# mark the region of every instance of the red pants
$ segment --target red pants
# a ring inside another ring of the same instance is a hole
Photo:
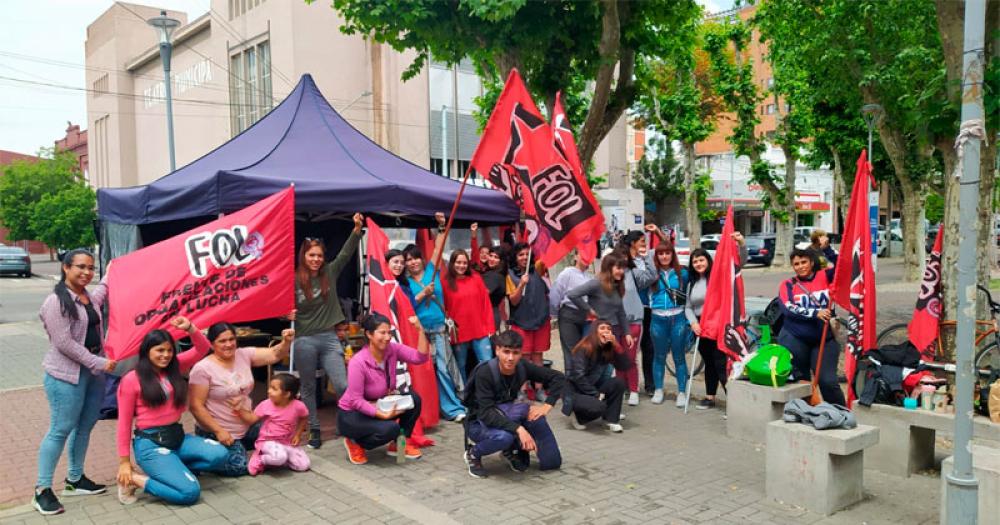
[[[627,334],[632,336],[633,340],[633,345],[628,345],[625,338],[626,332],[619,330],[619,343],[622,347],[632,366],[626,371],[616,370],[615,374],[625,382],[629,392],[638,392],[638,384],[639,370],[635,365],[638,347],[642,338],[643,328],[641,321],[629,325]]]
[[[547,318],[542,326],[535,330],[525,330],[512,324],[510,328],[521,335],[523,339],[522,354],[542,353],[550,349],[551,341],[551,320]]]

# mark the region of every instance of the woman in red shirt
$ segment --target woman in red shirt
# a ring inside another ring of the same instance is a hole
[[[473,350],[479,363],[492,358],[492,348],[489,337],[494,331],[494,314],[488,291],[479,273],[471,271],[469,256],[465,251],[460,249],[454,251],[451,255],[445,276],[444,291],[445,312],[457,325],[457,338],[452,341],[457,364],[464,384],[466,377],[467,358],[469,349]]]

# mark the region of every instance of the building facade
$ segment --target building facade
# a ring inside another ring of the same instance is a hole
[[[729,202],[733,202],[737,227],[745,233],[770,233],[775,231],[775,222],[762,205],[762,188],[749,183],[749,159],[745,157],[734,158],[732,145],[727,141],[735,125],[735,115],[723,114],[716,122],[716,132],[695,146],[700,169],[708,171],[713,181],[713,191],[708,200],[710,207],[724,212]],[[741,56],[741,60],[752,64],[753,78],[760,92],[766,94],[757,107],[760,122],[755,128],[755,134],[769,145],[764,157],[779,172],[784,170],[785,158],[780,149],[771,144],[783,114],[789,109],[782,99],[770,92],[774,85],[773,71],[767,60],[767,45],[760,41],[759,32],[754,28],[746,50]],[[833,173],[826,167],[816,170],[809,170],[801,162],[797,166],[796,195],[796,215],[793,226],[814,226],[830,231],[838,231],[835,219]],[[721,23],[737,19],[746,21],[755,14],[756,6],[750,5],[710,15],[709,19]],[[720,228],[713,222],[705,224],[703,230],[708,234]]]
[[[304,73],[310,73],[333,107],[355,127],[384,148],[420,166],[453,178],[460,178],[468,166],[479,138],[474,99],[482,94],[482,84],[469,63],[453,66],[431,63],[405,83],[400,77],[416,56],[411,52],[399,52],[358,35],[345,35],[339,31],[344,22],[329,3],[274,0],[210,0],[210,11],[192,21],[183,12],[167,11],[167,15],[182,22],[173,35],[172,87],[176,165],[184,166],[245,130],[286,97]],[[96,187],[122,187],[147,184],[169,172],[163,76],[156,33],[145,21],[160,14],[160,8],[117,2],[88,26],[86,50],[91,179]],[[624,131],[621,127],[620,154],[609,153],[606,139],[596,168],[625,177]]]
[[[81,130],[79,125],[68,122],[65,137],[55,141],[54,147],[58,151],[68,151],[73,153],[78,159],[80,172],[86,181],[90,182],[89,173],[88,134],[86,130]]]

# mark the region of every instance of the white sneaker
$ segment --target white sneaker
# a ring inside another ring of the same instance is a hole
[[[572,427],[577,430],[586,430],[586,425],[579,422],[576,414],[574,412],[569,419]]]
[[[452,419],[453,422],[459,423],[463,422],[466,418],[466,414],[465,412],[461,412]]]
[[[619,433],[623,432],[623,426],[617,423],[607,423],[606,427],[610,431],[614,433]]]
[[[653,394],[651,402],[654,404],[662,404],[664,398],[664,394],[662,389],[656,389]]]
[[[681,392],[677,394],[676,407],[681,408],[685,407],[686,400],[687,398],[685,392]]]
[[[631,406],[638,406],[639,402],[639,397],[638,392],[632,392],[629,394],[628,401],[628,405]]]
[[[624,411],[622,411],[619,417],[620,421],[626,419],[626,415]]]

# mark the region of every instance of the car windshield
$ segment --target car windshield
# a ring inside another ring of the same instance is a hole
[[[0,254],[15,255],[28,255],[22,248],[12,247],[0,247]]]
[[[689,248],[690,246],[690,240],[688,239],[678,239],[675,244],[675,248]]]
[[[764,239],[758,238],[746,238],[746,245],[750,248],[759,248],[764,246]]]

